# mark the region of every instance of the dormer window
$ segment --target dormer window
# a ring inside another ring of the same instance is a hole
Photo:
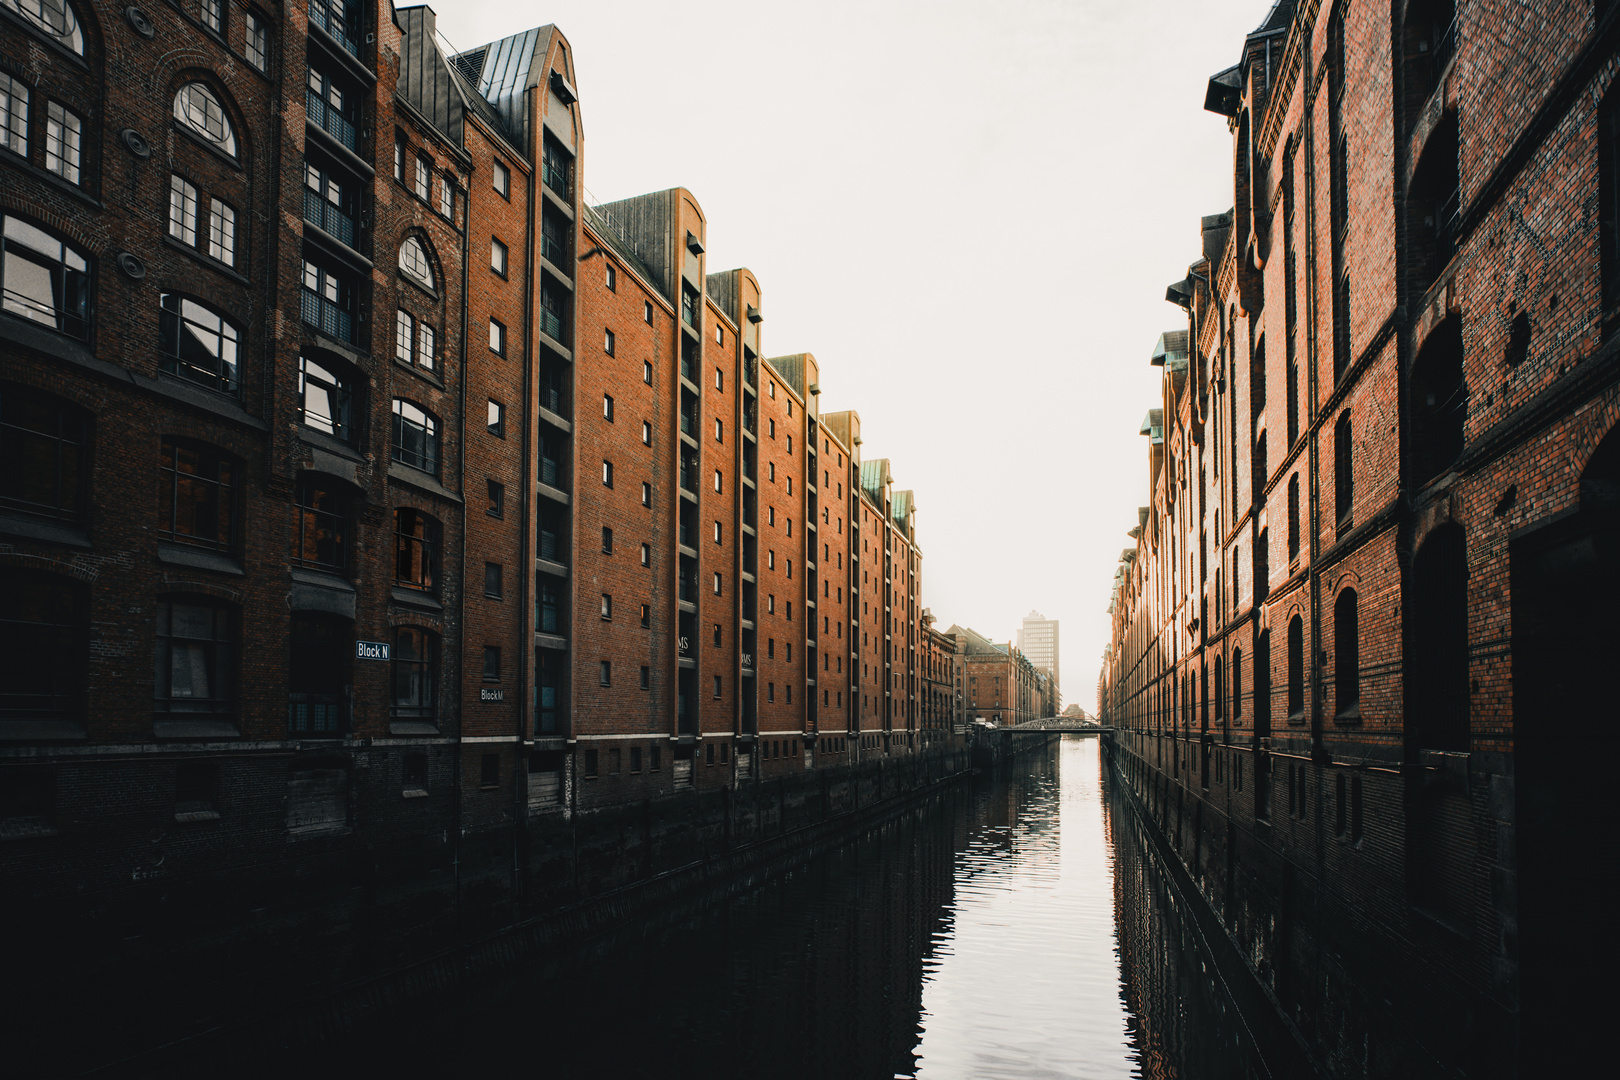
[[[176,119],[198,136],[233,158],[237,156],[237,141],[221,102],[207,86],[198,81],[184,85],[174,98],[173,114]]]
[[[66,0],[0,0],[0,5],[17,13],[39,29],[77,54],[84,55],[83,35],[75,14]]]

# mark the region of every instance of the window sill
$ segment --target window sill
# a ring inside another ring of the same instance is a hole
[[[299,323],[308,339],[312,341],[315,348],[331,352],[361,371],[366,371],[370,358],[370,353],[355,344],[336,337],[300,319]]]
[[[1335,715],[1334,722],[1339,725],[1352,726],[1359,725],[1363,719],[1361,710],[1358,702]]]
[[[87,726],[82,722],[69,720],[10,720],[0,725],[0,742],[82,741],[88,738]]]
[[[459,504],[463,501],[461,497],[444,486],[428,473],[390,461],[388,468],[388,477],[390,481],[400,483]]]
[[[290,611],[316,611],[336,615],[351,620],[355,618],[357,596],[355,586],[336,573],[317,571],[304,568],[293,568],[292,573],[293,584],[288,595],[288,606]]]
[[[402,792],[402,799],[415,799],[428,797],[429,793],[426,789],[412,788],[406,789]]]
[[[418,365],[401,360],[396,354],[394,358],[394,364],[398,367],[408,371],[432,385],[441,391],[445,390],[445,386],[442,380],[433,372]]]
[[[241,733],[234,722],[218,720],[191,720],[161,719],[153,722],[153,736],[160,739],[209,739],[240,738]]]
[[[238,284],[245,286],[251,285],[251,280],[232,265],[225,263],[186,243],[165,232],[162,237],[163,243],[167,246],[184,253],[216,272]]]
[[[185,137],[190,143],[201,148],[226,163],[237,172],[244,172],[242,162],[217,145],[204,138],[187,125],[171,117],[170,124],[173,131]],[[240,150],[241,139],[237,139]]]
[[[431,721],[419,720],[392,720],[389,725],[390,735],[397,735],[436,736],[440,734],[437,724]]]
[[[236,559],[225,555],[189,548],[183,545],[166,541],[158,541],[157,558],[162,563],[212,571],[245,578],[245,571]]]
[[[362,487],[358,477],[358,468],[365,464],[365,459],[351,447],[337,439],[306,427],[300,427],[297,433],[298,439],[308,448],[310,459],[309,470],[329,475],[358,487]]]
[[[269,431],[269,426],[264,421],[252,415],[235,400],[220,393],[208,390],[186,380],[160,372],[156,377],[133,375],[133,380],[163,397],[189,405],[214,414],[224,419],[261,431]]]
[[[391,591],[390,602],[401,605],[439,613],[444,610],[442,604],[438,599],[423,591],[394,586]]]
[[[1294,726],[1303,726],[1305,723],[1305,715],[1304,710],[1290,714],[1287,718],[1287,724]]]
[[[220,820],[221,816],[217,810],[176,812],[173,819],[178,823],[185,823]]]
[[[289,828],[287,839],[292,842],[326,836],[340,836],[352,834],[352,826],[344,825],[314,825]]]
[[[82,528],[54,521],[36,518],[26,514],[0,509],[0,535],[23,538],[85,549],[93,548],[88,534]]]
[[[7,163],[14,169],[21,171],[43,183],[51,185],[54,189],[73,195],[98,210],[105,209],[104,204],[97,198],[89,193],[84,187],[36,165],[25,158],[8,151]],[[81,177],[88,172],[81,161]]]

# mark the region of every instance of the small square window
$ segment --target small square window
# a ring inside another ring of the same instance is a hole
[[[650,667],[643,665],[640,669],[640,688],[644,690],[650,689]],[[632,748],[632,771],[640,771],[640,748]]]
[[[776,478],[775,473],[775,466],[774,462],[768,462],[768,479],[772,482],[774,482]]]
[[[650,325],[653,323],[653,307],[650,301],[644,301],[644,321]]]
[[[650,628],[650,605],[646,604],[640,604],[640,626],[643,628]]]
[[[603,686],[607,686],[611,685],[611,661],[604,660],[600,662],[599,675],[599,684]]]
[[[604,460],[602,463],[602,484],[610,489],[613,485],[613,467],[611,462]]]
[[[768,436],[773,439],[776,437],[776,427],[774,418],[770,418],[768,421]]]
[[[403,787],[410,791],[425,792],[428,778],[427,757],[426,753],[409,753],[404,755],[403,766]]]
[[[717,324],[715,328],[715,334],[716,342],[719,346],[724,344],[724,334],[723,327]]]
[[[491,237],[491,269],[503,278],[507,276],[508,262],[508,246],[497,238]]]
[[[775,684],[773,682],[767,684],[768,688],[767,697],[767,701],[774,704],[775,698]]]
[[[488,789],[498,787],[500,782],[500,755],[496,753],[482,754],[480,781],[480,787]]]
[[[510,196],[510,172],[507,166],[498,160],[492,160],[492,188],[503,197],[509,200]]]
[[[776,387],[774,381],[768,381],[768,396],[773,399],[776,397]]]
[[[488,430],[493,435],[504,438],[504,405],[493,400],[488,401]]]
[[[601,595],[601,618],[605,620],[611,620],[612,616],[612,598],[610,594],[605,593]]]
[[[645,567],[650,566],[651,560],[651,551],[650,544],[642,543],[640,546],[640,557],[641,565]]]
[[[769,594],[767,602],[767,612],[774,614],[775,612],[775,599],[774,594]]]
[[[489,349],[499,355],[505,355],[506,347],[506,327],[496,319],[491,318],[489,324]]]
[[[642,426],[642,440],[645,446],[652,446],[652,430],[649,422],[643,421]]]
[[[652,385],[653,379],[653,368],[650,361],[644,361],[643,368],[643,380],[645,384]]]
[[[616,269],[610,262],[605,265],[604,283],[607,289],[611,291],[616,291]]]
[[[614,400],[610,395],[604,394],[602,409],[604,419],[610,422],[614,420]]]
[[[484,590],[486,597],[500,599],[503,595],[503,569],[501,564],[485,562],[485,579]]]
[[[612,528],[604,526],[602,529],[602,552],[611,554],[613,550],[613,533]]]
[[[499,518],[504,516],[504,485],[490,479],[487,483],[488,506],[487,511],[488,516]]]
[[[499,683],[500,679],[500,648],[496,646],[484,646],[483,681]]]
[[[650,483],[642,482],[642,505],[648,507],[652,506],[652,489]]]
[[[609,329],[604,331],[604,350],[607,355],[615,355],[616,347],[616,338],[614,332]]]

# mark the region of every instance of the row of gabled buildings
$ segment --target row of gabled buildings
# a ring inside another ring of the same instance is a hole
[[[1577,1070],[1588,1034],[1602,1028],[1587,987],[1599,980],[1596,868],[1608,860],[1599,800],[1605,676],[1615,636],[1620,347],[1614,332],[1619,304],[1620,33],[1614,4],[1574,2],[1519,8],[1444,0],[1280,2],[1243,42],[1238,64],[1210,78],[1203,107],[1225,119],[1232,137],[1233,209],[1204,218],[1194,260],[1166,296],[1186,314],[1153,348],[1163,393],[1145,418],[1147,494],[1115,573],[1099,705],[1124,775],[1266,990],[1331,1076],[1550,1075]]]
[[[915,761],[961,747],[965,726],[955,640],[933,629],[923,603],[917,500],[882,460],[866,457],[858,412],[822,410],[821,366],[810,353],[767,354],[761,285],[749,270],[710,268],[705,212],[684,188],[594,205],[585,200],[583,102],[571,44],[549,25],[453,55],[428,9],[368,0],[315,0],[307,6],[203,0],[130,7],[89,0],[0,0],[0,161],[4,310],[0,317],[0,428],[10,465],[0,483],[0,868],[12,903],[120,918],[175,890],[241,893],[364,857],[398,880],[468,865],[476,842],[516,867],[530,824],[848,766]]]

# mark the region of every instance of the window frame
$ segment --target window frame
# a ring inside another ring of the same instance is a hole
[[[412,468],[435,477],[439,476],[441,461],[441,450],[438,417],[417,402],[407,398],[395,397],[392,404],[391,415],[390,461]],[[413,428],[420,432],[421,446],[420,451],[414,451],[406,440]],[[414,410],[420,417],[407,415],[407,410]]]
[[[84,520],[89,490],[89,474],[93,417],[87,410],[55,396],[15,384],[0,383],[0,443],[5,446],[8,459],[19,466],[6,470],[0,480],[0,506],[10,511],[62,522],[76,522]],[[37,426],[26,426],[31,414],[48,414],[54,431],[43,430]],[[36,485],[48,478],[51,498],[47,503],[26,496],[47,494]],[[19,445],[42,443],[46,453],[19,451]]]
[[[180,129],[204,144],[234,160],[240,160],[240,145],[228,111],[222,100],[212,87],[200,80],[190,80],[177,90],[171,106],[171,116]],[[212,119],[211,109],[218,111],[219,133],[210,132],[207,127]],[[200,108],[193,100],[201,97]]]
[[[182,593],[160,596],[158,602],[154,633],[153,713],[158,720],[233,723],[237,708],[236,647],[240,637],[239,611],[234,606],[207,596]],[[175,631],[174,618],[176,605],[211,612],[208,636],[178,636]],[[193,682],[185,693],[175,693],[176,660],[175,643],[179,641],[197,643],[184,676]],[[199,666],[208,689],[203,695],[193,693]],[[185,705],[204,706],[190,709]]]
[[[390,666],[390,720],[416,721],[436,724],[439,693],[440,636],[428,628],[417,626],[399,626],[394,628]],[[413,656],[405,646],[408,640],[420,643],[421,656]]]
[[[354,423],[354,378],[352,374],[332,370],[330,362],[300,352],[297,388],[301,424],[345,443],[355,444],[357,434]],[[330,417],[331,429],[327,429],[320,424],[310,422],[309,388],[312,381],[326,392],[334,412],[341,415]],[[319,374],[312,376],[308,368],[313,365]]]
[[[160,293],[159,334],[158,346],[160,370],[223,395],[236,397],[240,391],[242,330],[228,317],[213,306],[184,293],[169,291]],[[218,363],[214,369],[182,354],[185,350],[181,334],[188,331],[202,353],[212,357]],[[218,335],[218,350],[210,350],[205,336],[211,333]],[[218,322],[217,329],[200,320],[195,316],[206,316]]]
[[[237,546],[238,534],[237,522],[240,498],[239,463],[233,455],[211,444],[190,438],[164,435],[160,441],[159,472],[160,476],[159,537],[165,541],[222,553],[232,553]],[[200,531],[184,531],[179,527],[183,510],[182,494],[187,485],[209,485],[200,491],[206,498],[191,498],[193,511],[205,508],[212,519],[212,536]],[[197,455],[197,467],[213,466],[203,471],[183,470],[180,466],[181,452]],[[182,476],[194,477],[184,482]]]
[[[293,559],[296,564],[311,569],[342,575],[349,569],[353,513],[353,501],[351,492],[316,473],[302,473],[297,481],[294,494],[294,509],[296,534]],[[322,524],[335,539],[328,540],[335,551],[335,558],[321,558],[320,553]],[[322,507],[316,497],[325,494],[334,505]],[[316,555],[309,555],[313,543]]]

